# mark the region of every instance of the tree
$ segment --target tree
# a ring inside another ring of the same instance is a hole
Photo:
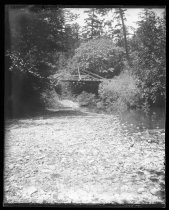
[[[128,45],[127,40],[126,25],[125,27],[124,21],[125,17],[124,19],[124,12],[125,10],[120,8],[118,9],[117,10],[117,15],[119,12],[122,24],[123,33],[124,39],[124,44],[126,52],[126,56],[129,63],[131,66],[129,55]]]
[[[142,96],[145,101],[149,104],[164,104],[165,99],[166,71],[166,34],[165,17],[161,18],[157,17],[151,10],[145,9],[142,15],[142,20],[138,22],[139,26],[134,37],[132,41],[132,49],[134,69],[133,73],[140,79],[140,86],[142,90]]]
[[[11,11],[11,19],[13,19],[11,26],[12,51],[19,52],[14,54],[19,54],[22,56],[22,60],[25,60],[25,64],[29,60],[32,66],[33,72],[38,72],[42,76],[46,76],[51,74],[51,71],[44,72],[40,66],[43,65],[53,64],[52,61],[52,55],[54,51],[58,51],[62,52],[67,50],[65,45],[63,41],[64,29],[63,25],[64,23],[62,10],[61,12],[59,8],[55,11],[47,9],[47,10],[42,9],[37,12],[30,11],[26,8],[23,10],[16,9],[13,11]]]
[[[112,17],[111,21],[106,21],[105,23],[110,29],[109,33],[111,33],[111,38],[116,40],[117,38],[117,45],[121,47],[124,47],[126,52],[126,58],[128,62],[129,66],[131,66],[131,62],[130,59],[128,43],[127,38],[127,28],[125,24],[126,16],[125,18],[125,13],[126,9],[118,8],[115,9],[111,8],[100,8],[99,10],[98,8],[98,13],[104,16],[108,14],[108,12],[112,12]],[[112,22],[117,22],[114,28],[112,26]]]
[[[75,50],[75,54],[68,64],[67,69],[73,73],[77,72],[78,67],[81,71],[86,70],[99,75],[102,76],[109,78],[114,77],[112,76],[117,75],[122,71],[123,67],[123,60],[124,52],[123,48],[117,47],[114,45],[113,41],[109,39],[102,38],[100,39],[96,39],[90,40],[87,42],[83,43]]]
[[[126,58],[128,62],[129,66],[131,66],[131,62],[130,60],[128,44],[127,37],[127,29],[124,21],[126,20],[125,13],[126,9],[118,8],[114,10],[115,16],[115,20],[116,18],[117,24],[115,26],[116,30],[114,30],[114,34],[116,34],[118,38],[118,45],[123,46],[125,49],[126,54]]]
[[[54,56],[56,52],[67,52],[68,48],[67,46],[68,44],[67,42],[68,36],[65,34],[69,32],[65,30],[64,14],[61,8],[46,6],[37,6],[31,5],[29,6],[22,6],[22,8],[15,7],[11,6],[8,7],[9,14],[10,30],[10,35],[11,43],[10,50],[8,49],[7,55],[10,59],[11,63],[9,71],[12,76],[14,87],[12,87],[12,93],[8,96],[13,98],[15,102],[16,112],[20,113],[26,111],[24,107],[32,109],[36,108],[37,109],[42,105],[40,97],[42,92],[46,87],[50,88],[50,80],[48,79],[51,75],[55,73],[56,69],[54,68],[55,60]]]
[[[86,24],[83,29],[83,35],[84,39],[91,39],[100,37],[102,34],[102,19],[101,21],[97,15],[97,10],[96,8],[92,8],[84,12],[88,14],[88,16],[85,20]]]
[[[5,116],[10,116],[12,115],[11,111],[12,109],[12,105],[9,99],[9,95],[11,94],[11,85],[10,87],[11,80],[11,76],[8,70],[10,66],[10,58],[6,56],[5,57]],[[10,31],[9,14],[9,9],[7,5],[5,8],[5,50],[6,52],[10,50],[11,43],[10,42]]]

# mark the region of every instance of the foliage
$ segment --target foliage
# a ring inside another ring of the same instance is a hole
[[[10,20],[11,24],[11,36],[12,40],[11,51],[14,52],[18,51],[18,56],[21,56],[22,60],[25,62],[30,59],[32,65],[38,69],[39,73],[45,76],[52,74],[48,70],[44,72],[45,70],[40,66],[46,65],[46,66],[54,64],[53,61],[53,55],[55,51],[61,51],[65,50],[64,44],[62,41],[64,32],[62,30],[58,30],[63,28],[63,15],[59,9],[55,12],[50,10],[43,10],[36,12],[31,12],[25,9],[25,11],[19,10],[10,11],[12,20]],[[34,69],[36,72],[35,68]]]
[[[8,106],[11,106],[11,111],[10,116],[12,117],[16,117],[21,116],[26,114],[30,114],[35,111],[35,112],[43,108],[45,104],[43,102],[39,96],[39,93],[42,92],[44,85],[46,81],[43,80],[36,77],[31,74],[27,74],[26,76],[21,72],[17,72],[13,71],[9,73],[10,79],[9,81],[11,85],[11,90],[9,93],[8,97],[6,98],[7,100]],[[7,115],[9,116],[8,113],[7,111]]]
[[[64,82],[59,79],[64,75],[60,76],[59,74],[59,78],[58,81],[57,86],[55,86],[56,93],[57,92],[60,96],[60,98],[66,100],[64,99],[69,100],[76,102],[76,96],[77,94],[73,92],[73,85],[69,82],[64,81]]]
[[[134,35],[135,36],[129,38],[127,28],[125,24],[125,9],[119,8],[114,9],[110,8],[91,8],[86,12],[87,14],[85,30],[83,31],[81,26],[75,23],[69,24],[76,19],[76,15],[71,14],[67,9],[59,8],[57,6],[43,5],[32,5],[22,6],[10,5],[6,7],[5,13],[8,14],[5,20],[6,26],[5,30],[9,40],[5,39],[7,54],[6,62],[9,62],[6,68],[8,73],[7,75],[15,84],[11,92],[7,91],[9,102],[13,97],[13,102],[18,108],[18,112],[28,106],[33,108],[36,106],[48,104],[46,103],[41,94],[51,87],[50,78],[55,78],[59,84],[59,79],[68,78],[73,74],[78,74],[78,67],[80,72],[87,71],[101,76],[105,78],[112,78],[119,75],[123,71],[127,69],[132,76],[127,74],[122,74],[109,82],[102,83],[103,93],[100,87],[101,93],[101,101],[97,103],[97,107],[122,107],[124,108],[141,105],[144,110],[148,110],[153,105],[160,105],[165,103],[166,95],[166,17],[159,18],[150,9],[145,9]],[[65,85],[61,87],[63,95],[72,98],[71,87]],[[111,21],[104,21],[104,17],[110,12],[112,16]],[[79,100],[84,99],[88,97],[83,93]],[[81,39],[81,32],[82,30],[83,39]],[[117,22],[116,27],[113,23]],[[102,29],[108,27],[105,31]]]
[[[61,88],[61,92],[62,98],[67,99],[74,99],[74,96],[72,92],[71,84],[68,82],[59,82],[59,84]]]
[[[75,50],[75,54],[71,60],[69,61],[67,69],[73,73],[73,72],[77,72],[77,70],[78,66],[80,70],[87,70],[91,72],[95,73],[101,76],[110,77],[119,74],[123,67],[123,58],[124,52],[123,48],[117,47],[115,47],[114,43],[109,39],[101,38],[103,39],[94,39],[82,44]]]
[[[94,94],[83,91],[79,96],[78,94],[77,100],[81,106],[90,106],[95,105],[97,100],[96,99],[96,95]]]
[[[11,65],[9,69],[10,71],[14,71],[16,74],[16,72],[21,73],[21,72],[26,75],[27,74],[33,74],[31,75],[39,78],[43,78],[42,77],[39,73],[37,67],[37,61],[33,54],[34,49],[31,49],[25,56],[18,51],[8,51],[6,55],[10,57]]]
[[[91,8],[88,10],[84,12],[88,14],[88,16],[85,20],[86,25],[84,26],[82,30],[84,31],[82,33],[83,39],[87,40],[90,39],[97,38],[101,37],[101,36],[103,33],[103,20],[100,19],[97,14],[98,13],[97,10],[99,9],[95,8]]]
[[[41,94],[46,88],[50,88],[51,84],[48,78],[55,72],[60,65],[64,66],[64,59],[62,55],[61,57],[61,52],[66,53],[72,47],[71,43],[73,38],[70,37],[68,28],[64,22],[64,14],[62,9],[58,8],[44,8],[31,6],[31,9],[25,6],[23,9],[15,8],[9,6],[8,9],[9,21],[6,23],[8,28],[9,24],[11,31],[10,35],[11,45],[7,49],[7,55],[10,59],[10,68],[6,70],[10,76],[14,79],[12,83],[18,83],[18,88],[20,85],[20,91],[13,91],[15,101],[18,100],[16,104],[20,104],[21,108],[27,105],[27,100],[22,100],[23,97],[29,100],[30,106],[34,107],[38,104],[44,105],[43,100],[41,100]],[[36,100],[40,102],[36,104],[33,96],[36,95]],[[57,61],[62,64],[56,65]],[[24,84],[28,85],[26,88]],[[23,84],[25,88],[22,88]],[[8,97],[11,98],[10,94]],[[19,105],[18,110],[19,112]]]
[[[52,108],[56,108],[60,106],[58,105],[60,105],[58,101],[59,101],[59,98],[55,90],[53,89],[46,89],[41,93],[41,97],[45,105],[45,107]]]
[[[118,109],[125,109],[134,107],[138,103],[139,99],[139,90],[137,87],[137,80],[132,76],[127,73],[121,73],[120,75],[108,81],[105,81],[100,84],[99,89],[99,95],[106,109],[110,111]]]
[[[102,16],[106,16],[109,14],[111,14],[111,20],[104,20],[104,28],[106,32],[105,35],[111,38],[116,45],[117,46],[122,47],[125,49],[126,53],[126,58],[130,66],[131,66],[131,63],[129,54],[128,39],[128,28],[125,23],[126,19],[125,15],[125,11],[128,9],[120,8],[114,8],[116,9],[108,8],[102,8],[97,11]]]
[[[139,86],[141,90],[141,96],[144,104],[151,105],[155,104],[159,105],[164,103],[166,96],[165,90],[166,82],[166,45],[165,22],[165,18],[160,18],[156,17],[154,12],[145,9],[142,19],[139,23],[139,27],[136,32],[135,36],[134,36],[131,44],[132,50],[133,66],[134,66],[133,70],[133,74],[135,74],[139,79]]]

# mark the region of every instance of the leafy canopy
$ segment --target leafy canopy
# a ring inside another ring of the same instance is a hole
[[[81,70],[87,70],[91,72],[96,73],[101,76],[111,77],[114,74],[118,74],[122,70],[123,64],[124,49],[119,47],[116,47],[112,41],[113,40],[111,40],[107,38],[103,38],[99,39],[96,39],[90,40],[87,42],[81,44],[80,47],[75,50],[75,54],[71,60],[69,62],[68,66],[68,70],[72,72],[77,72],[77,67]]]
[[[140,85],[143,91],[143,97],[153,103],[158,103],[163,100],[164,100],[165,96],[166,64],[166,44],[165,23],[165,19],[156,17],[155,13],[146,9],[143,14],[142,19],[139,23],[139,27],[133,40],[132,48],[133,56],[133,62],[135,67],[134,70],[134,74],[137,75],[141,82]]]

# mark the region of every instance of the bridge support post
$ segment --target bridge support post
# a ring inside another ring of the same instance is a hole
[[[80,69],[79,71],[79,67],[78,65],[78,70],[79,80],[81,80]]]

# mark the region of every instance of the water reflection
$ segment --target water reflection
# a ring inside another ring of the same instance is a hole
[[[129,111],[122,113],[119,117],[121,123],[122,131],[121,131],[126,138],[130,139],[131,136],[135,141],[135,148],[137,148],[137,154],[143,147],[143,160],[145,160],[145,166],[140,168],[132,177],[132,182],[142,184],[149,192],[163,203],[165,202],[165,169],[163,163],[164,159],[165,127],[165,110],[163,109],[157,108],[151,111],[147,117],[144,112],[138,111]],[[148,163],[148,167],[146,166],[146,162]]]
[[[155,108],[157,109],[153,109],[147,116],[143,111],[134,111],[134,110],[123,112],[119,117],[120,120],[123,127],[128,129],[132,132],[144,131],[146,129],[165,129],[165,110],[161,108]]]

